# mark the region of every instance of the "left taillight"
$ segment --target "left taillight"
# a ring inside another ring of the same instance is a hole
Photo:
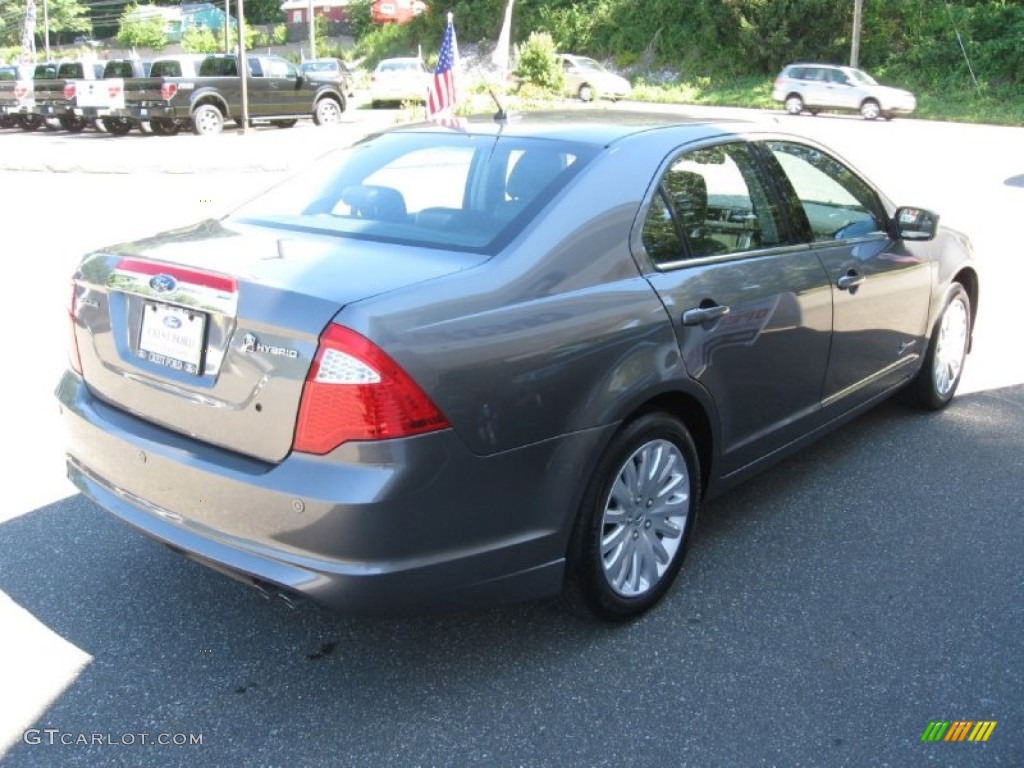
[[[77,319],[77,297],[78,287],[76,282],[72,280],[68,308],[68,323],[69,333],[68,350],[69,362],[72,368],[80,377],[83,373],[80,355],[78,347],[76,331]]]
[[[293,448],[297,451],[324,455],[347,441],[379,440],[410,436],[447,428],[449,422],[421,388],[391,357],[365,337],[343,326],[331,323],[321,335],[317,352],[306,379],[300,403]]]

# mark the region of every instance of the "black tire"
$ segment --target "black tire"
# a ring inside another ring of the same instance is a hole
[[[271,123],[279,128],[292,128],[297,124],[298,120],[296,119],[283,119],[279,120],[272,120]]]
[[[579,88],[577,94],[579,99],[583,102],[592,102],[596,97],[596,91],[593,86],[587,83],[583,83]]]
[[[25,131],[35,131],[43,127],[44,121],[41,116],[33,114],[17,115],[15,121],[16,126]]]
[[[65,114],[59,117],[60,126],[65,130],[74,133],[80,133],[87,127],[88,121],[81,117],[75,115]]]
[[[947,293],[942,309],[935,323],[921,369],[906,391],[911,404],[926,410],[936,411],[945,408],[954,397],[962,376],[963,366],[970,343],[972,322],[970,297],[962,285],[955,282]]]
[[[875,120],[881,116],[881,109],[879,103],[873,99],[866,99],[861,105],[859,110],[862,117],[867,120]]]
[[[150,121],[150,128],[154,134],[162,136],[172,136],[178,134],[181,126],[174,120],[166,118],[155,118]]]
[[[697,514],[700,496],[700,460],[693,441],[683,424],[665,413],[648,413],[625,425],[614,437],[595,468],[582,501],[570,543],[562,602],[572,612],[609,621],[623,621],[635,618],[654,606],[670,587],[681,566]]]
[[[0,128],[6,129],[14,126],[13,118],[8,115],[0,115]]]
[[[214,104],[201,104],[192,112],[192,125],[193,131],[196,135],[205,136],[211,136],[219,134],[223,131],[225,119],[223,114]]]
[[[785,111],[791,115],[797,115],[801,114],[805,106],[801,97],[797,94],[794,93],[787,96],[784,103]]]
[[[313,116],[315,124],[319,126],[326,125],[336,125],[341,123],[345,105],[334,98],[326,95],[315,104]]]
[[[128,134],[132,127],[132,123],[128,118],[114,117],[108,117],[103,119],[103,123],[108,133],[117,136],[122,136]]]

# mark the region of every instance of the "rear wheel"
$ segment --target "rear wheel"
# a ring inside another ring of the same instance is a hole
[[[16,119],[16,125],[26,131],[36,131],[44,125],[44,120],[40,115],[32,114],[18,115]]]
[[[570,545],[563,601],[572,610],[607,620],[621,621],[636,617],[652,607],[668,589],[680,568],[696,515],[700,491],[700,462],[693,440],[681,422],[661,412],[644,415],[620,429],[600,460],[584,496]]]
[[[287,119],[283,120],[272,120],[272,124],[280,128],[290,128],[294,127],[298,123],[297,119]]]
[[[914,404],[929,410],[941,410],[951,401],[959,385],[971,335],[971,308],[970,297],[962,285],[955,283],[947,294],[944,307],[936,322],[922,368],[907,391]]]
[[[149,122],[152,132],[157,135],[166,136],[176,135],[180,130],[180,125],[172,119],[162,118],[154,118]]]
[[[867,120],[875,120],[880,116],[881,112],[880,106],[878,102],[872,99],[867,99],[862,104],[860,108],[860,113],[863,118]]]
[[[106,129],[110,134],[119,136],[128,134],[132,128],[132,124],[130,120],[126,118],[116,117],[107,117],[103,119],[103,123]]]
[[[318,125],[335,125],[340,123],[342,119],[343,107],[338,101],[330,97],[324,97],[316,104],[314,112],[314,122]]]
[[[59,116],[59,121],[61,128],[70,132],[79,133],[83,131],[87,126],[88,122],[84,118],[74,115],[67,114]]]
[[[804,103],[801,97],[796,94],[790,94],[785,100],[784,105],[786,112],[791,115],[797,115],[801,114],[804,108]]]
[[[224,125],[224,115],[217,107],[211,104],[202,104],[195,109],[192,116],[192,126],[195,134],[205,136],[215,135],[222,132]]]

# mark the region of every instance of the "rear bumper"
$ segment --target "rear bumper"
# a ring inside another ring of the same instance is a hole
[[[561,588],[565,554],[587,462],[610,427],[580,433],[488,457],[474,456],[451,430],[400,440],[344,445],[326,458],[294,453],[278,465],[265,464],[169,432],[95,399],[79,378],[68,371],[56,390],[69,439],[67,461],[69,477],[86,496],[144,533],[194,559],[258,585],[273,585],[347,612],[366,614],[410,613],[528,599],[556,594]]]
[[[130,106],[124,112],[124,116],[129,116],[138,121],[147,121],[155,118],[160,119],[182,120],[191,119],[190,111],[188,107],[177,107],[159,104],[155,105]]]

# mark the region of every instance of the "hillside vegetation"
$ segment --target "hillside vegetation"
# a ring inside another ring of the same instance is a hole
[[[647,86],[690,93],[693,101],[742,103],[754,106],[765,100],[772,78],[785,63],[801,60],[847,63],[850,57],[854,0],[517,0],[514,7],[513,42],[520,43],[536,30],[549,33],[559,49],[592,55],[628,72],[644,93]],[[859,63],[883,82],[907,86],[919,94],[921,116],[1017,123],[1024,119],[1024,4],[1015,0],[864,0]],[[428,54],[438,47],[448,11],[453,11],[460,43],[497,40],[507,0],[457,0],[445,4],[433,2],[431,10],[405,27],[371,31],[362,38],[361,49],[372,58],[416,49],[417,44]],[[736,81],[759,84],[754,94],[734,88]]]

